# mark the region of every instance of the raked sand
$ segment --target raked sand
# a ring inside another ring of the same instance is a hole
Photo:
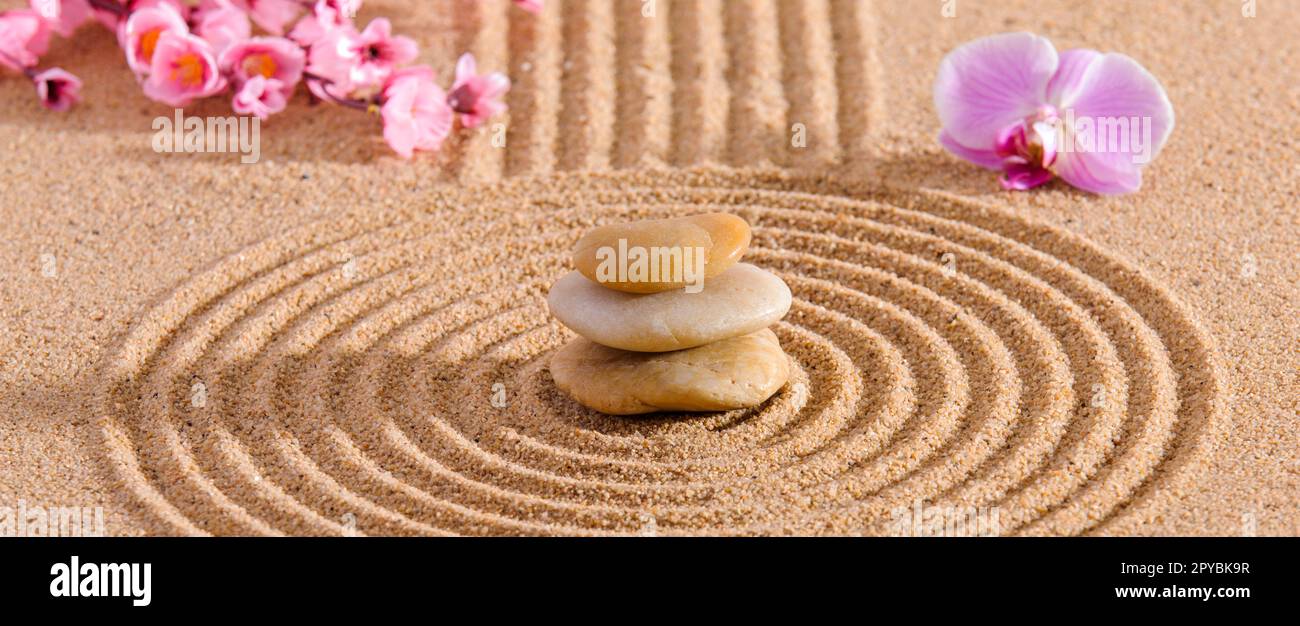
[[[997,507],[1004,534],[1297,534],[1300,530],[1299,162],[1300,90],[1293,79],[1300,17],[1275,3],[1259,2],[1257,18],[1242,17],[1240,3],[959,1],[950,19],[940,3],[830,0],[658,0],[650,17],[639,2],[553,1],[537,19],[498,0],[417,3],[371,0],[360,17],[390,16],[446,79],[460,50],[513,77],[505,148],[493,146],[493,128],[457,132],[441,155],[404,163],[383,146],[376,117],[307,104],[304,96],[262,128],[262,162],[242,166],[234,154],[155,154],[151,121],[173,111],[142,98],[108,33],[89,27],[75,46],[60,40],[46,59],[84,77],[86,102],[66,115],[40,111],[27,83],[11,75],[0,81],[0,181],[0,506],[104,506],[109,533],[324,534],[888,534],[893,510],[915,506]],[[698,416],[608,417],[585,410],[555,388],[546,359],[572,335],[546,313],[546,287],[568,269],[567,250],[593,224],[718,210],[740,214],[755,227],[749,261],[781,275],[796,297],[789,315],[773,328],[793,360],[790,384],[759,409]],[[942,153],[929,86],[941,55],[975,36],[1023,28],[1048,36],[1061,48],[1083,46],[1129,53],[1162,80],[1177,110],[1177,127],[1138,195],[1100,199],[1057,184],[1027,193],[1002,193],[992,175]],[[228,115],[225,101],[191,107],[189,115]],[[795,123],[808,144],[790,147]]]

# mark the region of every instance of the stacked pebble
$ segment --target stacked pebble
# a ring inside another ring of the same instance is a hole
[[[763,403],[787,382],[790,366],[776,336],[768,327],[785,316],[791,304],[791,291],[780,278],[751,264],[737,263],[747,250],[752,236],[747,222],[731,214],[714,213],[687,217],[604,226],[589,233],[576,244],[572,260],[577,269],[557,280],[547,296],[551,313],[580,336],[564,346],[551,359],[550,371],[558,387],[586,407],[609,414],[626,415],[663,411],[713,411],[752,407]],[[704,249],[703,289],[692,293],[685,281],[598,279],[599,250],[621,249],[620,247]]]

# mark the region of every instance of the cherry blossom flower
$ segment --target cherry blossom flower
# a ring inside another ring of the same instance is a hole
[[[354,28],[352,19],[361,4],[361,0],[317,0],[312,12],[301,19],[290,33],[289,37],[304,47],[308,47],[320,40],[328,33],[338,29]]]
[[[294,88],[301,79],[305,64],[305,54],[299,46],[290,40],[279,37],[256,37],[233,45],[220,55],[219,65],[223,73],[233,81],[236,89],[242,89],[246,82],[258,76],[273,82],[286,100],[291,96]]]
[[[156,48],[163,34],[170,33],[184,35],[189,34],[189,29],[183,16],[168,4],[160,4],[153,7],[135,10],[119,29],[119,42],[125,52],[128,64],[135,73],[142,76],[149,73]]]
[[[32,78],[43,106],[54,111],[66,111],[75,103],[80,101],[81,80],[70,73],[60,68],[52,68],[35,74]]]
[[[0,64],[13,70],[20,72],[35,65],[41,56],[48,50],[50,31],[45,19],[35,11],[22,9],[0,13]]]
[[[497,72],[486,75],[478,75],[476,61],[472,54],[466,53],[458,60],[455,71],[455,78],[451,91],[448,96],[448,103],[451,108],[461,115],[462,125],[467,128],[475,128],[492,116],[506,110],[507,106],[499,99],[510,89],[510,81],[505,75]]]
[[[1143,167],[1159,152],[1175,125],[1172,106],[1158,80],[1133,59],[1122,54],[1075,48],[1059,54],[1048,40],[1027,32],[989,36],[963,45],[944,57],[934,87],[934,102],[943,126],[939,142],[955,155],[987,168],[1004,170],[1002,185],[1008,189],[1029,189],[1058,177],[1075,187],[1099,194],[1131,193],[1140,187]],[[1124,141],[1110,142],[1099,127],[1124,123]]]
[[[168,31],[161,34],[154,49],[148,77],[143,84],[144,93],[150,98],[177,107],[182,107],[195,99],[212,95],[224,89],[227,84],[220,71],[210,44],[196,36]]]
[[[415,150],[436,151],[451,131],[454,114],[451,108],[447,105],[445,92],[435,83],[433,71],[428,68],[410,68],[399,73],[389,82],[384,94],[385,101],[381,110],[384,123],[383,135],[388,144],[400,155],[408,159],[412,157]]]
[[[116,32],[120,29],[121,25],[131,13],[139,10],[155,8],[165,5],[170,7],[184,18],[188,18],[190,8],[181,0],[96,0],[91,3],[94,17],[106,27]],[[117,5],[117,9],[109,9],[104,5]]]
[[[213,47],[215,53],[219,55],[232,44],[248,39],[251,34],[251,25],[247,14],[241,9],[233,5],[230,0],[203,0],[192,15],[193,30],[194,34],[209,42]]]
[[[30,7],[43,17],[54,31],[65,37],[70,37],[77,28],[91,18],[92,10],[88,0],[29,0]]]
[[[270,115],[282,111],[287,105],[286,91],[283,84],[279,80],[258,74],[244,82],[232,100],[232,107],[236,113],[247,115],[253,115],[263,120],[267,119]]]
[[[95,0],[92,2],[88,2],[91,6],[94,17],[107,28],[116,32],[120,29],[121,25],[132,12],[144,9],[156,8],[163,5],[169,6],[184,18],[188,18],[189,7],[181,0]]]
[[[377,87],[383,83],[395,69],[414,60],[418,54],[418,47],[414,40],[403,36],[392,36],[390,23],[386,18],[376,18],[360,34],[349,28],[339,28],[328,33],[310,49],[308,72],[329,82],[328,89],[336,97],[366,88]]]
[[[299,14],[300,6],[296,0],[231,0],[237,7],[247,12],[254,23],[268,32],[278,36],[284,33],[285,26],[292,22]]]

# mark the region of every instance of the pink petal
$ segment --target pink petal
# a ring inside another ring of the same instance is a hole
[[[35,65],[48,48],[50,36],[50,30],[44,18],[36,11],[24,9],[0,12],[0,65],[19,71]]]
[[[236,0],[235,4],[248,12],[253,21],[259,26],[270,33],[277,36],[283,34],[285,25],[293,21],[298,15],[300,8],[299,4],[294,0]]]
[[[1079,188],[1102,194],[1131,193],[1141,185],[1141,169],[1159,153],[1173,128],[1174,115],[1171,103],[1158,81],[1132,58],[1116,53],[1109,53],[1094,59],[1079,79],[1072,102],[1063,113],[1074,145],[1063,147],[1056,169],[1061,178]]]
[[[495,72],[486,76],[486,85],[482,96],[489,99],[494,99],[503,95],[509,91],[511,84],[510,80],[503,74],[499,72]]]
[[[455,74],[452,89],[456,89],[477,75],[476,58],[470,53],[465,53],[459,58],[455,67]]]
[[[1058,55],[1049,40],[1027,33],[1011,33],[982,38],[960,46],[947,55],[940,65],[934,88],[934,102],[944,129],[957,143],[967,147],[992,148],[1000,130],[1035,113],[1046,100],[1047,85],[1058,67]]]
[[[385,121],[383,133],[384,139],[395,152],[404,158],[409,159],[413,157],[417,141],[418,130],[413,120]]]
[[[414,39],[404,36],[397,36],[392,38],[390,43],[392,47],[393,55],[393,65],[397,66],[404,65],[413,61],[418,57],[419,51],[418,44]]]
[[[1145,124],[1149,123],[1152,159],[1160,151],[1174,127],[1174,114],[1172,105],[1159,81],[1132,58],[1118,53],[1108,53],[1091,63],[1081,80],[1076,97],[1069,107],[1075,118],[1137,118]]]
[[[1094,50],[1084,49],[1072,49],[1060,53],[1060,60],[1059,67],[1047,86],[1047,101],[1060,109],[1070,106],[1079,93],[1079,88],[1086,70],[1093,61],[1102,57],[1102,54]]]
[[[514,4],[522,9],[535,14],[540,14],[543,9],[543,4],[544,0],[514,0]]]
[[[993,150],[983,150],[966,147],[957,142],[944,130],[939,137],[939,141],[944,147],[955,155],[967,161],[986,168],[996,170],[1002,169],[1002,158]]]
[[[1052,172],[1032,165],[1015,165],[1008,167],[1006,174],[999,182],[1005,190],[1027,190],[1049,182],[1053,177]]]
[[[391,22],[386,18],[374,18],[360,34],[361,38],[367,41],[380,41],[390,39],[392,29]]]
[[[387,143],[398,154],[404,158],[409,159],[413,158],[414,153],[415,133],[415,129],[400,129],[392,125],[386,125],[383,134]]]
[[[36,86],[37,92],[43,106],[54,111],[66,111],[74,104],[80,101],[81,80],[74,75],[60,68],[52,68],[36,74],[32,79]]]
[[[1115,168],[1107,160],[1098,158],[1096,153],[1074,152],[1058,152],[1058,157],[1053,169],[1060,178],[1076,188],[1095,193],[1105,195],[1132,193],[1141,187],[1141,167],[1127,167]]]
[[[88,0],[30,0],[29,4],[48,21],[52,29],[65,37],[70,37],[79,26],[90,19],[92,10]]]

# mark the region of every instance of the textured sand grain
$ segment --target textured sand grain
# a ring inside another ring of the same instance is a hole
[[[438,7],[374,0],[361,16],[390,15],[447,81],[460,50],[513,77],[506,148],[493,147],[490,127],[459,134],[441,155],[406,163],[387,154],[374,118],[295,103],[263,129],[263,163],[241,167],[234,155],[159,155],[150,150],[150,120],[171,110],[143,101],[107,34],[90,29],[78,46],[57,42],[48,59],[87,78],[86,103],[65,116],[39,112],[27,85],[7,75],[0,85],[4,245],[0,278],[0,504],[105,505],[111,533],[569,534],[644,533],[886,533],[890,509],[914,503],[1001,506],[1004,531],[1023,534],[1240,534],[1297,534],[1300,340],[1298,336],[1297,86],[1278,82],[1296,53],[1294,12],[1262,4],[1260,18],[1241,18],[1237,4],[961,2],[955,19],[908,2],[659,0],[651,18],[635,3],[555,1],[536,19],[500,3],[467,0]],[[789,385],[760,409],[692,418],[608,418],[586,411],[553,388],[545,358],[570,335],[545,312],[545,288],[565,271],[570,244],[595,223],[708,211],[735,211],[756,227],[751,261],[781,275],[795,292],[795,308],[775,329],[795,366]],[[944,155],[935,144],[929,81],[943,53],[973,36],[1022,28],[1046,34],[1062,48],[1082,45],[1132,54],[1164,81],[1180,124],[1137,196],[1100,199],[1056,185],[1031,193],[1003,194],[990,175]],[[187,113],[224,116],[227,104],[213,101]],[[790,146],[793,124],[807,128],[808,147]],[[57,260],[54,276],[42,274],[44,253]],[[191,401],[196,382],[207,391],[202,408]],[[507,405],[491,402],[498,383]]]

